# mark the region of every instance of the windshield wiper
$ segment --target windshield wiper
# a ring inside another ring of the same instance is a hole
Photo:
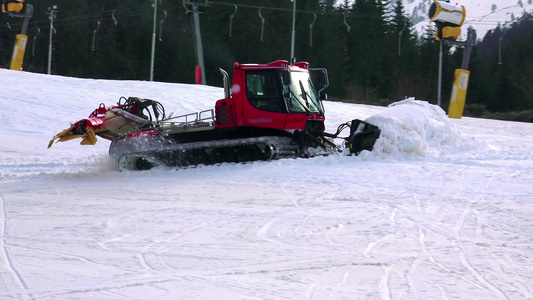
[[[293,97],[304,109],[309,116],[311,113],[311,111],[306,107],[305,103],[302,103],[302,102],[298,96],[294,94],[294,93],[290,87],[288,88],[289,100],[290,101],[289,104],[293,103],[292,102]]]
[[[322,110],[320,103],[318,103],[318,105],[313,100],[313,98],[305,88],[301,80],[299,82],[301,90],[302,90],[302,95],[305,100],[308,107],[309,107],[309,100],[307,99],[311,99],[310,100],[313,105],[313,106],[317,106],[316,108],[317,108],[320,115],[324,115],[324,113]],[[307,110],[310,112],[308,108]]]

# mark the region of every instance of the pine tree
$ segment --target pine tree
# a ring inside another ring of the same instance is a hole
[[[407,16],[402,1],[397,1],[393,7],[393,14],[390,21],[390,34],[395,45],[391,45],[392,48],[397,45],[398,51],[397,55],[394,59],[391,68],[394,76],[392,80],[394,89],[391,95],[393,100],[397,100],[406,97],[417,95],[420,88],[420,81],[417,77],[419,59],[416,34],[412,24]]]
[[[351,73],[352,63],[348,55],[347,48],[347,38],[348,34],[346,25],[344,24],[343,11],[334,6],[334,0],[320,1],[321,15],[318,15],[317,23],[314,29],[313,56],[313,65],[326,68],[328,69],[330,80],[330,86],[327,91],[329,95],[337,98],[344,98],[347,84],[351,79]]]
[[[387,97],[390,93],[390,72],[388,72],[393,52],[387,46],[389,37],[386,35],[387,29],[387,24],[385,18],[385,2],[374,0],[356,0],[349,12],[354,18],[352,30],[349,34],[347,45],[348,54],[353,62],[351,89],[353,94],[351,97],[357,98],[361,101],[366,102],[373,102],[379,99]]]
[[[420,55],[419,53],[420,63],[418,73],[419,78],[423,83],[418,93],[417,98],[427,100],[436,103],[437,86],[439,55],[439,45],[435,38],[435,31],[436,29],[433,23],[430,23],[425,29],[424,33],[419,43],[419,47]]]

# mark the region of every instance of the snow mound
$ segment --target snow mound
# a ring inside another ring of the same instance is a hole
[[[374,147],[373,153],[377,156],[382,156],[384,155],[396,157],[403,156],[424,156],[422,157],[440,156],[470,149],[477,147],[477,143],[475,141],[463,138],[460,132],[439,106],[433,105],[426,101],[416,100],[412,98],[393,103],[386,109],[369,118],[365,121],[378,126],[381,130],[381,134]]]

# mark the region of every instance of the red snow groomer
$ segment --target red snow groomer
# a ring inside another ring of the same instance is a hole
[[[325,114],[322,102],[325,98],[323,92],[329,84],[327,70],[310,68],[308,62],[301,62],[290,65],[288,61],[281,60],[266,64],[234,64],[232,84],[227,73],[220,68],[224,81],[224,98],[216,101],[214,109],[178,116],[166,116],[163,106],[157,101],[132,97],[120,99],[118,105],[106,107],[103,103],[86,119],[82,119],[55,136],[49,143],[49,148],[55,140],[64,141],[81,137],[83,145],[95,144],[98,136],[112,141],[109,150],[110,155],[117,159],[120,170],[147,170],[159,165],[181,167],[193,165],[317,156],[343,152],[332,140],[336,138],[344,139],[344,148],[348,148],[351,154],[357,154],[364,150],[371,150],[380,133],[379,127],[357,119],[339,125],[336,134],[325,133]],[[317,72],[322,87],[316,91],[309,72]],[[337,137],[346,128],[350,128],[350,135],[346,137]]]

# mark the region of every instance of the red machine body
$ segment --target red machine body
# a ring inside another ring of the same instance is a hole
[[[293,131],[298,130],[305,130],[309,120],[321,123],[320,129],[324,130],[324,110],[319,98],[309,78],[309,64],[305,62],[289,65],[288,61],[281,60],[266,64],[241,64],[235,63],[230,91],[231,97],[217,101],[215,107],[216,124],[217,128],[248,127],[268,128]],[[292,84],[299,92],[289,90]],[[297,100],[301,96],[305,101]],[[301,103],[306,101],[312,104]],[[301,91],[303,86],[305,90]]]

